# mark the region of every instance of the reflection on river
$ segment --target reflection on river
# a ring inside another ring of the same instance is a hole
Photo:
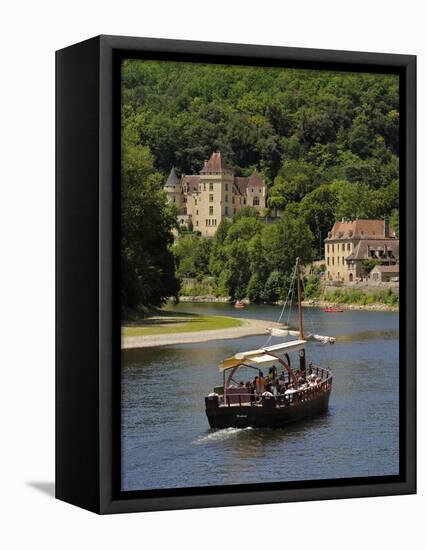
[[[254,349],[265,344],[266,336],[122,351],[122,490],[131,490],[352,477],[398,474],[399,453],[398,448],[398,313],[357,311],[329,314],[313,309],[304,309],[305,330],[337,337],[337,342],[331,347],[312,342],[307,349],[308,360],[333,369],[334,377],[329,412],[319,417],[294,424],[282,429],[240,429],[210,430],[204,410],[204,396],[221,381],[217,366],[222,359],[244,349]],[[180,304],[177,309],[182,311],[276,320],[281,310],[275,306],[252,306],[238,311],[226,304]],[[290,316],[289,324],[296,324],[295,316]]]

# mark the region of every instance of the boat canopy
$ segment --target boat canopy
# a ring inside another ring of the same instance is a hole
[[[298,351],[304,348],[306,344],[306,340],[296,340],[278,344],[259,349],[242,352],[237,353],[232,357],[226,359],[219,365],[219,369],[221,372],[230,368],[233,368],[239,365],[244,364],[251,366],[266,366],[271,365],[278,360],[274,355],[271,355],[267,352],[276,353],[282,352],[284,353]]]

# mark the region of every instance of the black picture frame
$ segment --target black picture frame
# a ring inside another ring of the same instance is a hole
[[[111,36],[99,36],[56,52],[56,498],[100,514],[280,502],[404,494],[416,493],[416,56],[407,55],[338,51]],[[400,75],[401,208],[400,341],[400,476],[194,488],[124,493],[120,491],[120,358],[118,284],[117,254],[119,229],[117,192],[120,182],[120,87],[119,68],[121,59],[130,57],[326,69],[351,71],[396,73]]]

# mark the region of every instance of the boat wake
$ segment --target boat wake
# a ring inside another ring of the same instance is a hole
[[[209,442],[224,441],[233,437],[241,433],[243,433],[253,429],[252,427],[240,428],[230,427],[228,428],[220,429],[212,431],[206,435],[197,439],[193,444],[201,444]]]

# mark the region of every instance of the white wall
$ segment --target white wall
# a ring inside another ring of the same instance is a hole
[[[1,58],[1,193],[0,208],[1,262],[0,278],[1,337],[0,411],[1,433],[0,506],[4,508],[1,518],[0,539],[9,539],[3,548],[86,549],[98,544],[105,548],[159,547],[216,548],[227,538],[240,548],[243,539],[250,548],[260,544],[269,546],[278,530],[285,546],[328,548],[417,548],[416,538],[424,539],[424,496],[417,496],[290,504],[183,512],[140,514],[102,518],[54,500],[30,484],[50,484],[54,476],[54,62],[54,50],[100,33],[340,49],[419,54],[419,152],[425,151],[425,47],[424,18],[419,1],[292,1],[177,1],[84,0],[56,1],[39,0],[3,3],[0,21]],[[426,204],[423,182],[424,156],[419,157],[419,208],[424,211]],[[424,401],[419,398],[420,433],[419,448],[424,457]],[[424,399],[425,377],[420,353],[419,386]],[[425,240],[419,244],[419,271],[424,266]],[[419,234],[424,236],[426,220],[424,215],[419,221]],[[420,467],[419,489],[424,493],[424,469]],[[310,519],[312,528],[305,528],[303,517]],[[421,305],[425,307],[425,292],[420,290]]]

